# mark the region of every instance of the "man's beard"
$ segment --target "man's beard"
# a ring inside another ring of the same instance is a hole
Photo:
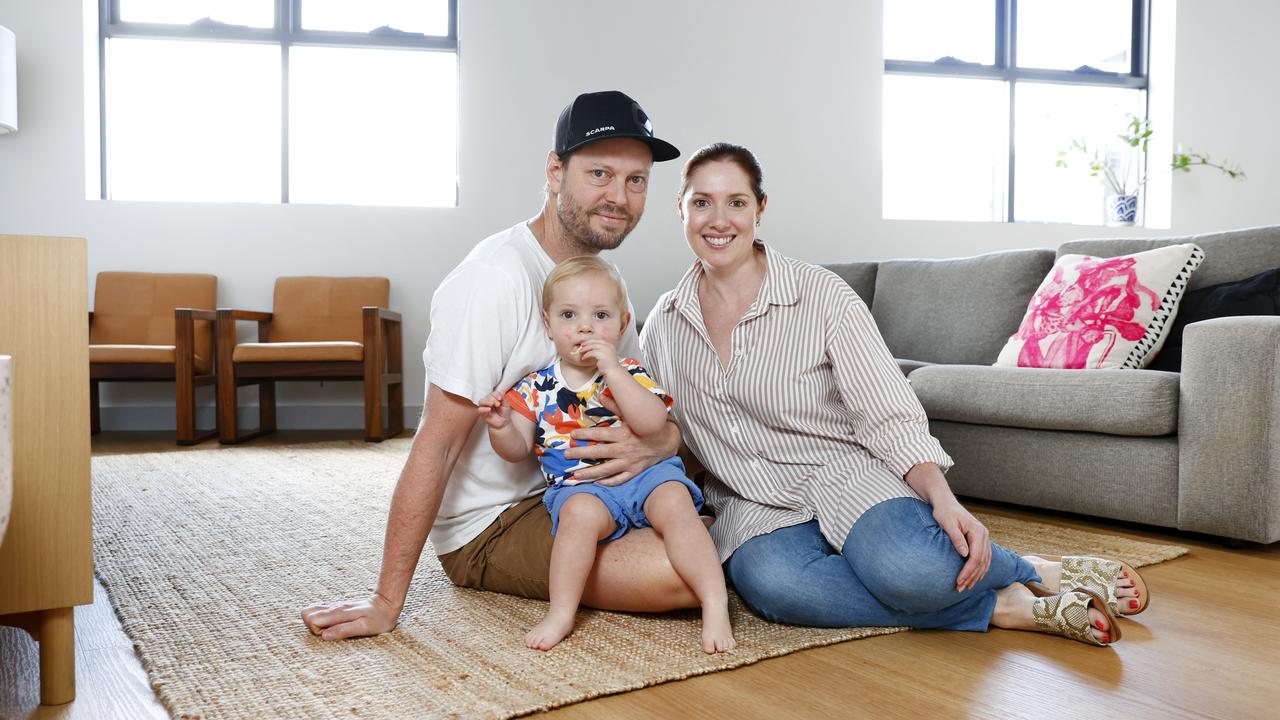
[[[611,250],[617,248],[638,222],[638,216],[634,217],[625,209],[604,201],[591,209],[585,209],[569,194],[562,192],[557,197],[556,214],[570,241],[587,251]],[[600,211],[626,219],[626,225],[616,230],[599,232],[590,225],[591,216]]]

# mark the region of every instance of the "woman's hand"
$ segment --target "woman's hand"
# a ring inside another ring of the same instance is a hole
[[[922,462],[912,467],[904,478],[908,485],[933,508],[933,518],[947,534],[959,555],[968,559],[955,580],[958,593],[970,588],[986,575],[991,559],[991,545],[987,529],[959,503],[949,486],[939,466],[931,462]]]
[[[958,593],[973,587],[989,570],[992,552],[988,529],[953,498],[949,500],[943,500],[933,505],[933,515],[938,524],[948,535],[959,554],[968,559],[955,580]]]
[[[504,393],[493,392],[480,400],[477,407],[480,416],[491,429],[502,430],[510,423],[510,408],[504,401]]]

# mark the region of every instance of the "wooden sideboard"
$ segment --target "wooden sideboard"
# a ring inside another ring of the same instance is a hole
[[[93,602],[90,470],[86,243],[85,239],[0,235],[0,354],[12,355],[14,465],[13,507],[8,529],[0,545],[0,623],[23,628],[40,643],[41,703],[62,704],[75,698],[75,678],[73,606]]]

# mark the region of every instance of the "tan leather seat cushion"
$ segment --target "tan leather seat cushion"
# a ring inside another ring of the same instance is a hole
[[[176,360],[176,348],[172,345],[147,345],[102,344],[89,346],[90,363],[129,363],[152,364],[174,364]],[[194,359],[195,371],[199,374],[209,373],[211,365],[211,358],[196,355]]]
[[[363,360],[363,344],[356,342],[337,341],[335,342],[291,342],[241,343],[236,346],[233,352],[233,362],[315,362],[352,361],[359,362]]]
[[[169,274],[122,272],[103,272],[98,274],[95,289],[95,303],[89,343],[97,345],[144,345],[172,347],[175,343],[174,309],[182,307],[211,310],[216,307],[216,276],[205,274]],[[213,358],[212,322],[196,320],[195,325],[195,355],[200,358]]]
[[[273,314],[269,340],[273,342],[327,342],[334,341],[363,342],[362,306],[389,307],[389,279],[378,277],[281,277],[276,281],[273,305]]]

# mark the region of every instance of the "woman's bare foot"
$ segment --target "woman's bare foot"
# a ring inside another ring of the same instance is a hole
[[[716,605],[703,607],[702,628],[702,648],[706,653],[711,654],[731,650],[737,645],[733,635],[726,602],[722,602]]]
[[[996,592],[996,606],[991,619],[992,624],[1005,629],[1038,630],[1032,614],[1032,605],[1036,598],[1029,588],[1018,582]],[[1103,643],[1111,643],[1111,626],[1107,615],[1090,606],[1088,611],[1091,635],[1097,640]]]
[[[576,611],[571,610],[567,611],[553,608],[547,614],[541,622],[527,633],[524,640],[527,647],[538,650],[548,651],[573,632]]]
[[[1117,575],[1116,588],[1117,609],[1121,615],[1127,615],[1135,613],[1141,607],[1140,598],[1140,593],[1133,580],[1123,570]],[[1044,585],[1054,592],[1061,592],[1061,577],[1062,567],[1061,562],[1057,562],[1033,555],[1028,555],[1023,558],[1031,563],[1041,577]]]

